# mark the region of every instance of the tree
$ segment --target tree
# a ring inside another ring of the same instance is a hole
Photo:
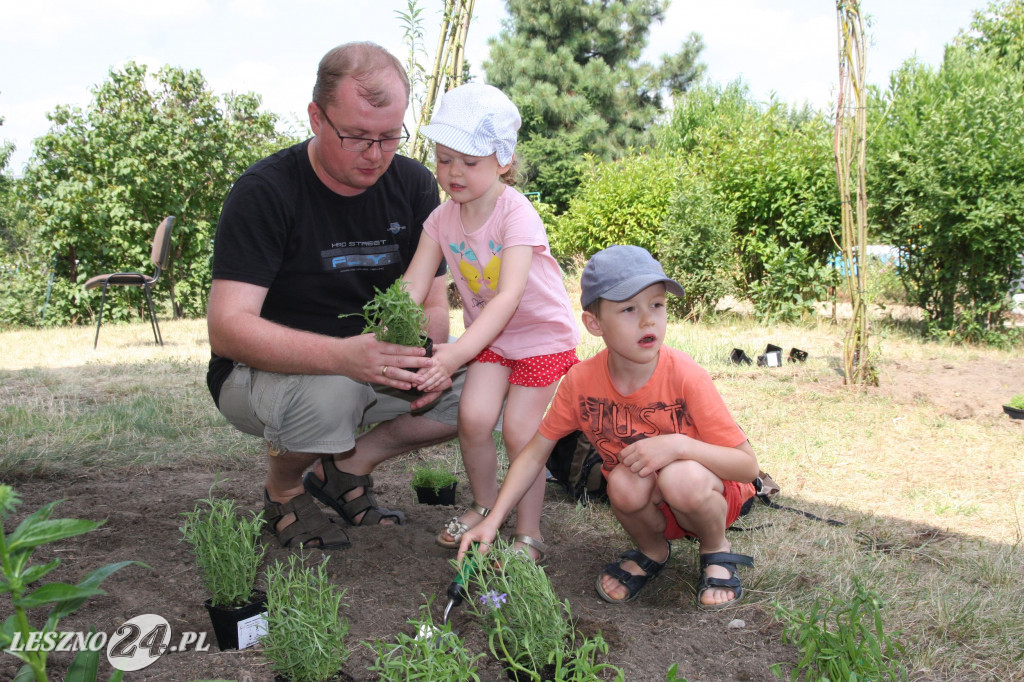
[[[975,12],[971,27],[958,35],[954,43],[974,54],[985,54],[1011,68],[1019,70],[1024,69],[1024,0],[1007,0],[1003,2],[991,2],[985,10]]]
[[[822,114],[806,109],[793,111],[774,99],[765,107],[750,100],[745,86],[737,81],[723,88],[712,85],[697,87],[680,99],[666,124],[658,130],[658,148],[686,159],[679,172],[702,179],[707,183],[700,192],[711,191],[716,197],[717,224],[732,224],[739,291],[751,299],[759,316],[768,319],[793,319],[812,310],[815,301],[822,298],[835,273],[827,264],[834,249],[833,230],[839,223],[839,204],[835,191],[835,172],[829,123]]]
[[[490,58],[484,65],[488,82],[505,91],[518,106],[523,118],[518,150],[529,190],[540,191],[542,198],[563,212],[582,176],[582,156],[587,153],[603,161],[618,158],[630,148],[638,148],[649,142],[649,128],[664,109],[664,96],[681,93],[699,78],[705,67],[696,61],[703,46],[699,36],[691,33],[678,53],[664,57],[660,66],[639,62],[652,22],[663,21],[667,0],[507,0],[508,17],[498,38],[490,40]]]
[[[129,62],[122,70],[111,70],[108,80],[93,90],[94,100],[85,110],[61,105],[50,115],[51,131],[35,141],[34,154],[25,173],[25,185],[56,275],[46,321],[52,324],[91,318],[93,297],[82,292],[82,285],[91,275],[126,270],[151,273],[150,245],[154,228],[166,214],[179,217],[173,232],[173,260],[165,286],[171,287],[179,315],[203,315],[210,276],[212,236],[222,202],[232,182],[245,168],[283,142],[274,129],[276,115],[260,111],[260,98],[253,94],[229,94],[220,99],[209,91],[201,73],[167,66],[150,75],[145,66]],[[141,294],[133,289],[108,300],[104,315],[123,320],[142,308]]]
[[[981,52],[951,46],[937,71],[910,60],[894,74],[878,108],[887,114],[874,126],[878,131],[871,147],[874,222],[901,254],[901,275],[912,298],[928,313],[928,331],[974,341],[1001,336],[1006,331],[1002,323],[1010,306],[1007,294],[1012,280],[1021,275],[1020,251],[1024,242],[1024,88],[1024,72]]]

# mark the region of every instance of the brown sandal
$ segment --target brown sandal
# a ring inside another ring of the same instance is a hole
[[[295,541],[300,548],[318,548],[324,550],[340,549],[349,546],[350,542],[346,533],[320,510],[311,496],[305,492],[284,503],[278,503],[271,500],[265,489],[264,494],[264,521],[283,547],[288,548]],[[277,526],[281,519],[290,514],[296,519],[287,526],[278,531]]]
[[[359,476],[340,471],[334,464],[333,457],[328,456],[321,459],[324,476],[323,480],[318,479],[311,470],[303,476],[303,484],[306,491],[321,502],[332,508],[350,525],[357,526],[378,525],[382,520],[393,519],[397,525],[404,525],[405,521],[404,512],[397,510],[392,510],[377,506],[373,494],[373,478],[369,475]],[[362,494],[348,501],[343,496],[360,487],[364,488]],[[364,514],[359,522],[354,521],[360,514]]]

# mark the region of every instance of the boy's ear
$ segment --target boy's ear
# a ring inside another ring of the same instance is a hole
[[[599,337],[603,336],[603,332],[599,318],[589,311],[583,311],[581,319],[585,327],[590,334]]]

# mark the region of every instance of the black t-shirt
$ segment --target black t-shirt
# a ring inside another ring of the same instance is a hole
[[[212,269],[213,278],[245,282],[269,289],[260,316],[285,326],[336,337],[347,337],[362,333],[362,307],[375,293],[374,288],[385,289],[404,273],[417,247],[424,220],[440,202],[434,175],[419,162],[396,155],[385,174],[371,187],[354,198],[333,193],[317,177],[307,155],[308,140],[257,162],[236,181],[225,202],[216,231]],[[230,360],[213,356],[207,381],[215,400],[232,364]]]

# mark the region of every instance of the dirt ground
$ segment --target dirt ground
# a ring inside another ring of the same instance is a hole
[[[208,493],[216,472],[194,472],[172,467],[119,481],[91,474],[57,479],[23,478],[10,481],[23,497],[22,515],[53,499],[66,498],[55,516],[107,520],[102,528],[39,553],[38,559],[61,557],[63,563],[54,576],[74,583],[98,565],[121,560],[140,560],[150,567],[128,567],[103,583],[108,595],[92,599],[78,613],[60,622],[60,630],[95,629],[112,634],[124,621],[142,614],[158,614],[169,621],[175,642],[183,631],[206,631],[208,641],[214,641],[194,561],[179,532],[180,516]],[[781,643],[780,628],[765,605],[751,603],[721,612],[702,612],[692,602],[696,570],[685,547],[656,581],[649,584],[637,601],[627,605],[607,605],[597,597],[592,583],[600,568],[623,549],[620,540],[551,523],[544,529],[550,549],[546,567],[558,595],[569,600],[580,630],[587,635],[600,630],[611,645],[607,661],[623,668],[627,681],[664,681],[670,664],[679,663],[679,675],[690,680],[774,680],[767,666],[774,662],[795,661],[795,651]],[[405,527],[348,529],[353,546],[330,554],[329,570],[336,583],[346,589],[344,615],[350,620],[353,654],[343,669],[359,681],[377,679],[365,670],[372,661],[372,651],[356,642],[392,638],[396,632],[411,630],[405,623],[430,596],[435,596],[434,613],[439,621],[452,571],[447,563],[452,553],[436,545],[432,538],[455,509],[416,504],[404,463],[386,463],[375,475],[381,505],[405,510],[408,521]],[[1004,378],[1019,369],[997,361],[980,360],[964,367],[926,359],[912,363],[887,365],[881,390],[901,402],[931,401],[940,413],[964,419],[999,405],[1005,400]],[[208,652],[168,652],[145,670],[125,675],[128,680],[173,680],[224,679],[258,682],[275,678],[258,649],[219,652],[214,644]],[[222,472],[229,480],[223,490],[246,509],[256,508],[262,496],[263,463],[257,458],[250,469]],[[486,643],[463,606],[455,611],[453,621],[472,651],[486,651]],[[497,664],[487,661],[479,671],[484,682],[506,679]],[[0,656],[0,679],[12,679],[18,664],[12,656]],[[554,516],[565,498],[555,485],[550,485],[548,515]],[[287,555],[271,537],[265,535],[269,561]],[[67,654],[52,654],[57,671],[64,669]],[[459,489],[462,504],[469,502],[464,482]],[[774,513],[758,505],[755,514]]]

